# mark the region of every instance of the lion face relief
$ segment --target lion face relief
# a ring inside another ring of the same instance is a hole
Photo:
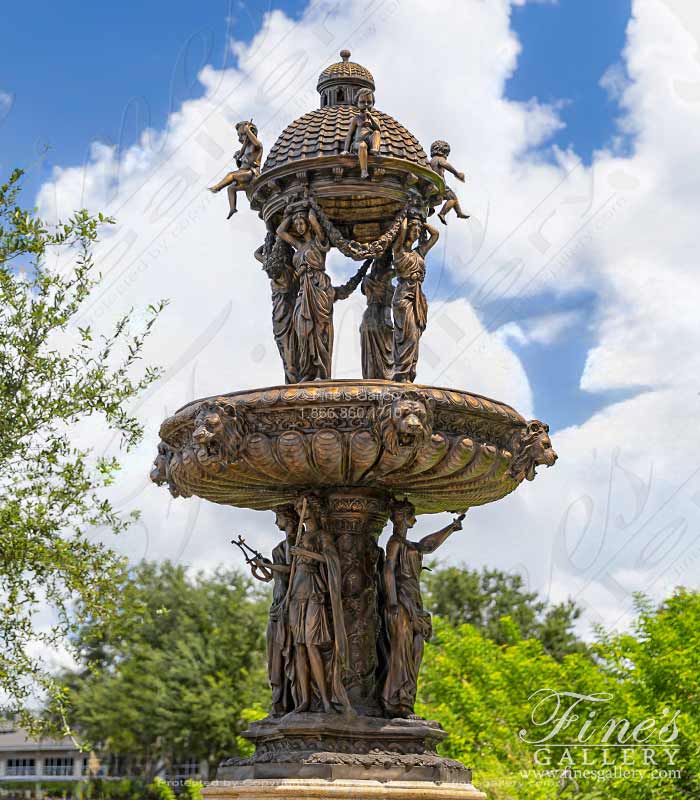
[[[203,464],[207,464],[217,462],[222,465],[233,463],[238,459],[244,433],[242,422],[233,405],[210,401],[202,405],[194,421],[194,429],[191,437],[193,450],[198,461]]]
[[[536,474],[536,467],[541,465],[552,466],[556,461],[558,457],[553,449],[549,433],[549,426],[537,420],[531,420],[525,427],[516,433],[511,442],[513,457],[510,469],[511,477],[519,481],[525,479],[532,481]]]
[[[433,418],[432,405],[417,393],[407,392],[404,396],[396,399],[390,404],[386,404],[379,413],[379,431],[384,445],[387,451],[393,454],[398,452],[400,448],[408,447],[418,449],[432,436]]]
[[[158,446],[157,455],[150,472],[149,476],[151,481],[158,485],[167,484],[170,492],[173,497],[178,497],[180,493],[174,484],[171,477],[170,468],[171,462],[174,457],[174,452],[170,446],[161,440]]]

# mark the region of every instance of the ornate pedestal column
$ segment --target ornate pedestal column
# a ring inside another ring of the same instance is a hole
[[[344,617],[348,643],[348,667],[345,674],[345,686],[354,709],[361,715],[383,716],[379,701],[378,684],[380,680],[378,651],[383,647],[383,629],[379,613],[380,577],[384,554],[376,542],[386,523],[389,511],[389,498],[386,493],[357,489],[331,492],[326,499],[328,512],[325,523],[334,536],[341,562]]]

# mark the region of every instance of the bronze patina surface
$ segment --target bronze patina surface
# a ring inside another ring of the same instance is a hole
[[[416,797],[421,783],[445,782],[448,797],[479,797],[463,764],[441,758],[436,747],[446,734],[439,725],[414,714],[422,652],[433,630],[421,599],[420,576],[425,558],[459,533],[467,509],[500,500],[557,458],[545,423],[525,419],[507,404],[461,390],[415,384],[421,338],[430,316],[422,286],[439,233],[427,220],[435,212],[444,225],[449,211],[466,220],[456,193],[444,185],[447,171],[463,182],[465,176],[448,161],[450,145],[441,138],[432,143],[430,161],[414,135],[375,105],[375,80],[343,50],[339,61],[319,76],[320,106],[286,127],[262,163],[263,146],[253,122],[238,123],[237,168],[211,189],[229,188],[229,218],[236,210],[236,193],[243,190],[266,226],[264,241],[254,254],[270,280],[273,333],[283,366],[284,385],[225,393],[190,402],[164,421],[151,479],[178,497],[198,496],[219,504],[274,512],[281,538],[268,559],[237,539],[254,578],[273,585],[266,645],[271,701],[269,718],[252,724],[246,735],[257,747],[251,759],[230,759],[220,766],[219,778],[237,781],[229,796],[268,791],[268,783],[287,779],[290,793],[301,779],[347,781],[371,796],[371,781],[394,782],[398,797],[404,780]],[[333,380],[333,306],[360,288],[368,303],[360,327],[362,379]],[[334,287],[326,271],[326,257],[333,248],[356,263],[346,283]],[[410,537],[417,513],[453,512],[453,521],[429,535]],[[384,548],[378,541],[388,521],[392,532]]]

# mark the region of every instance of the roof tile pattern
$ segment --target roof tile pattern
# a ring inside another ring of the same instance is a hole
[[[341,61],[330,66],[323,70],[319,76],[317,85],[319,90],[327,83],[349,79],[360,79],[369,83],[374,88],[374,79],[370,71],[363,66],[354,62],[346,61]]]
[[[355,106],[339,105],[314,110],[297,119],[285,128],[271,149],[263,167],[262,173],[291,162],[324,156],[337,156],[342,152],[345,138],[353,116],[359,112]],[[427,157],[418,140],[402,125],[389,115],[375,109],[372,113],[379,119],[382,129],[380,155],[403,159],[424,166],[428,166]]]

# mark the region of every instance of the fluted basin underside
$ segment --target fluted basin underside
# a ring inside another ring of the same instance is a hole
[[[551,465],[556,460],[545,425],[535,420],[529,422],[508,405],[462,391],[378,380],[340,380],[272,387],[220,395],[191,402],[163,422],[160,433],[162,439],[151,476],[156,483],[166,483],[175,496],[199,496],[216,503],[265,510],[294,501],[300,493],[308,489],[359,488],[408,499],[419,513],[460,510],[498,500],[513,491],[524,478],[533,479],[537,464]]]

